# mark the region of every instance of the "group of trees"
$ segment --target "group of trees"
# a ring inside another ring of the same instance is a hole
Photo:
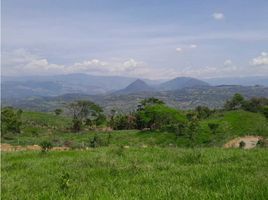
[[[184,115],[179,111],[173,108],[166,106],[163,101],[155,98],[149,98],[141,101],[137,107],[136,111],[126,115],[121,114],[117,115],[114,110],[112,113],[109,124],[112,128],[116,130],[129,129],[140,129],[157,130],[164,129],[172,125],[179,123],[183,123],[186,119]]]
[[[266,98],[259,98],[255,97],[248,100],[247,100],[240,94],[235,94],[232,98],[225,103],[224,108],[226,110],[231,110],[242,109],[246,111],[253,112],[259,112],[265,115],[266,118],[268,118],[268,99]]]
[[[141,101],[137,107],[136,111],[131,113],[127,115],[121,115],[123,114],[116,115],[114,110],[112,113],[111,119],[109,124],[113,129],[118,130],[132,129],[149,130],[162,130],[170,132],[175,133],[177,138],[183,135],[187,137],[192,141],[194,141],[198,133],[199,127],[199,121],[201,118],[205,118],[209,116],[211,112],[208,108],[204,107],[197,108],[198,112],[192,111],[194,112],[185,113],[174,108],[169,107],[162,101],[158,99],[154,98],[148,98]]]
[[[118,114],[115,110],[111,110],[110,114],[107,118],[100,106],[90,101],[77,101],[69,104],[67,107],[69,114],[72,118],[72,125],[71,127],[72,131],[77,132],[81,131],[85,127],[95,127],[101,125],[108,126],[115,130],[139,129],[142,130],[162,130],[174,132],[177,137],[181,135],[187,135],[192,140],[198,132],[199,121],[207,118],[217,110],[212,110],[205,106],[199,106],[191,111],[182,111],[169,107],[161,100],[152,97],[143,100],[139,103],[136,110],[128,114]],[[268,99],[264,98],[254,98],[247,100],[240,94],[236,94],[224,104],[224,110],[230,110],[243,109],[252,112],[262,112],[268,119]],[[2,108],[1,115],[1,130],[3,134],[9,132],[16,133],[20,133],[22,122],[21,118],[22,110],[10,107]],[[215,134],[220,124],[210,123],[208,126],[211,132]],[[63,109],[57,109],[53,111],[57,116],[63,113]]]
[[[97,126],[105,122],[106,118],[104,114],[103,113],[103,109],[98,105],[90,101],[77,101],[68,105],[68,109],[72,116],[72,130],[76,132],[80,131],[81,129],[84,125],[89,126]]]

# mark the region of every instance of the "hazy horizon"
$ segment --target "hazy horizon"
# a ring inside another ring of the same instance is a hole
[[[227,77],[268,76],[268,28],[267,24],[268,16],[268,2],[264,0],[256,2],[247,0],[229,1],[214,1],[210,0],[202,1],[123,1],[119,0],[109,1],[89,1],[79,0],[75,1],[31,0],[22,2],[17,0],[2,1],[2,48],[2,76],[21,76],[50,75],[80,73],[103,76],[118,76],[153,79],[170,79],[180,76],[193,77],[201,79]]]

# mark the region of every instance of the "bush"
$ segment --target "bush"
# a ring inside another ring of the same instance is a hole
[[[216,134],[218,127],[219,129],[219,124],[215,123],[208,123],[208,126],[212,134]]]
[[[268,119],[268,106],[264,106],[261,111],[264,116]]]
[[[263,148],[268,147],[268,141],[264,139],[260,139],[257,143],[257,147]]]
[[[55,109],[54,112],[57,116],[61,114],[63,111],[62,109]]]
[[[197,117],[200,119],[204,119],[208,118],[211,114],[212,112],[208,107],[204,106],[197,106],[195,110],[196,114],[197,112]]]
[[[239,144],[239,148],[244,148],[246,144],[244,141],[241,141]]]
[[[51,150],[53,146],[51,142],[47,141],[44,141],[40,143],[41,149],[42,147],[42,152],[46,152],[50,150],[50,148]]]
[[[95,135],[91,141],[90,139],[90,145],[89,143],[90,147],[94,148],[99,147],[105,145],[99,136]]]

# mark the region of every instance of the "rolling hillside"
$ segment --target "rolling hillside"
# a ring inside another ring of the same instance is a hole
[[[168,91],[181,89],[186,88],[194,87],[209,86],[209,84],[204,81],[199,80],[194,78],[186,77],[178,77],[176,78],[171,80],[163,83],[158,86],[158,89],[164,91]]]

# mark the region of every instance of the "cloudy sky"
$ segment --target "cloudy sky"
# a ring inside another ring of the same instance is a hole
[[[189,76],[201,78],[237,76],[268,75],[268,0],[262,0],[134,0],[29,0],[25,1],[17,0],[2,0],[2,39],[1,43],[2,49],[2,74],[11,76],[64,74],[73,73],[85,73],[99,75],[118,75],[139,77],[155,79],[162,78],[172,78],[178,76]]]

